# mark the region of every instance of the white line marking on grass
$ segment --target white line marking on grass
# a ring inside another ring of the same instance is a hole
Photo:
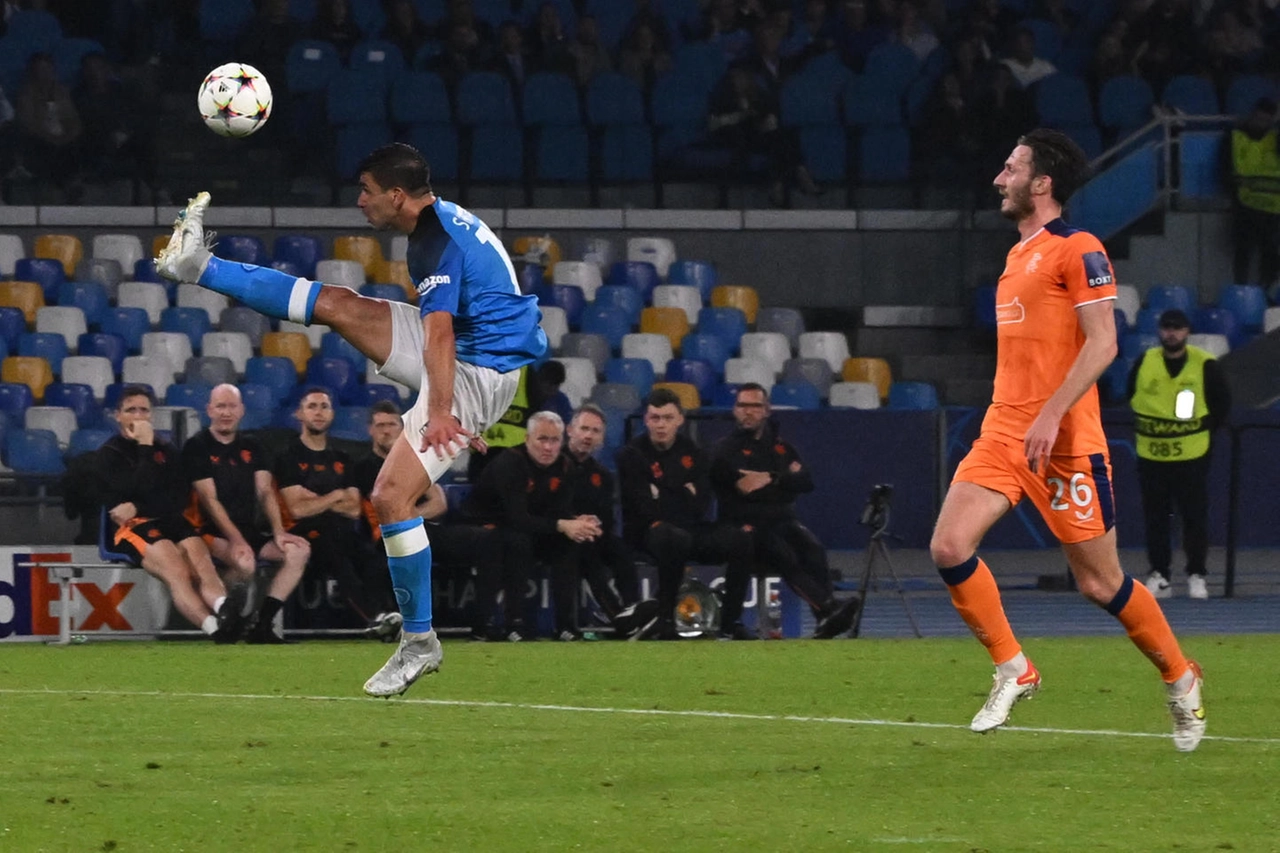
[[[361,696],[335,696],[288,694],[247,694],[200,692],[139,691],[84,689],[24,689],[0,688],[0,695],[20,695],[146,697],[179,699],[260,700],[284,700],[344,703],[378,703],[393,701],[397,704],[488,709],[499,709],[709,719],[755,722],[783,722],[969,731],[967,724],[777,714],[761,714],[719,711],[641,708],[597,707],[555,704],[419,698],[398,698],[390,700]],[[1011,732],[1102,737],[1169,739],[1171,734],[1098,729],[1005,726],[1001,730]],[[1280,738],[1207,735],[1203,739],[1231,743],[1248,743],[1266,745],[1280,745]]]

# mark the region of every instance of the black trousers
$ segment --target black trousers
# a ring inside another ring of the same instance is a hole
[[[611,619],[625,607],[635,603],[639,600],[639,582],[634,560],[630,550],[618,536],[605,535],[595,541],[580,543],[578,549],[578,568],[579,576],[586,579],[592,594],[605,614]]]
[[[683,528],[667,522],[660,522],[644,531],[642,548],[655,559],[658,576],[658,602],[663,619],[674,619],[675,605],[688,561],[726,564],[723,604],[721,614],[721,629],[727,630],[741,621],[744,600],[750,577],[754,543],[751,534],[739,527],[726,524],[705,523]]]
[[[1248,283],[1252,257],[1256,252],[1259,257],[1259,272],[1256,282],[1264,288],[1268,288],[1280,279],[1280,215],[1249,208],[1237,203],[1234,212],[1234,241],[1233,274],[1235,283]]]
[[[1186,555],[1188,575],[1205,575],[1208,544],[1208,480],[1210,453],[1198,459],[1170,462],[1138,459],[1138,472],[1143,501],[1147,552],[1151,570],[1169,577],[1172,558],[1171,533],[1171,517],[1176,508],[1183,521],[1183,548]]]
[[[826,550],[814,534],[796,519],[787,519],[761,525],[754,525],[752,532],[756,562],[777,573],[811,608],[815,614],[824,614],[830,611],[834,596]]]
[[[288,531],[307,540],[311,546],[311,554],[306,571],[319,574],[336,582],[339,591],[348,604],[362,619],[369,621],[378,613],[397,609],[394,597],[390,592],[389,574],[384,559],[379,566],[360,553],[354,522],[346,517],[327,513],[301,519]]]
[[[535,563],[541,563],[547,567],[550,581],[556,631],[576,630],[576,600],[578,575],[579,545],[560,534],[533,535],[500,526],[491,529],[500,545],[500,565],[497,569],[481,573],[491,578],[500,578],[504,592],[504,610],[507,628],[524,624],[523,613],[524,597],[529,578],[533,576]]]

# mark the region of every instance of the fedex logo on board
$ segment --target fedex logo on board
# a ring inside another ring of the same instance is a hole
[[[50,579],[47,565],[64,564],[71,561],[72,555],[66,552],[43,552],[39,553],[13,553],[8,566],[0,566],[0,639],[17,635],[56,635],[59,629],[58,614],[51,612],[51,603],[61,603],[58,584]],[[108,628],[112,630],[129,630],[133,627],[120,611],[120,607],[133,587],[134,583],[116,583],[106,590],[91,582],[72,583],[80,600],[88,605],[90,613],[72,629],[81,632]]]

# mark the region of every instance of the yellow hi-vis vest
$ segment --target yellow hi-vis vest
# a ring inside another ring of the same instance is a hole
[[[527,385],[531,368],[527,365],[520,370],[518,387],[514,399],[499,421],[484,432],[482,436],[490,448],[504,448],[517,446],[525,442],[527,421],[531,413]]]
[[[1273,214],[1280,214],[1280,151],[1277,147],[1278,136],[1276,130],[1272,130],[1258,140],[1253,139],[1241,130],[1234,130],[1231,137],[1234,175],[1242,181],[1237,190],[1237,197],[1241,204],[1250,208]]]
[[[1136,450],[1138,457],[1158,461],[1186,461],[1204,456],[1210,448],[1210,432],[1205,423],[1208,410],[1204,392],[1204,364],[1215,357],[1205,350],[1187,345],[1187,362],[1176,377],[1170,376],[1164,362],[1163,350],[1159,347],[1147,350],[1138,369],[1135,393],[1131,403],[1135,416]],[[1177,418],[1175,411],[1177,395],[1185,390],[1194,394],[1194,405],[1189,417]]]

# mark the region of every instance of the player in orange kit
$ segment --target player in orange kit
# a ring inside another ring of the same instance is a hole
[[[930,551],[958,611],[997,665],[991,694],[971,722],[973,732],[988,732],[1005,723],[1015,702],[1037,691],[1042,678],[1019,645],[1006,618],[994,577],[975,551],[988,529],[1024,497],[1029,498],[1060,542],[1080,592],[1121,621],[1133,643],[1158,667],[1167,688],[1176,749],[1194,751],[1205,731],[1199,666],[1185,658],[1157,602],[1145,586],[1123,572],[1117,552],[1110,464],[1095,384],[1117,354],[1113,309],[1117,289],[1111,264],[1099,239],[1064,222],[1061,209],[1087,175],[1087,158],[1076,144],[1057,130],[1037,129],[1021,137],[993,184],[1002,197],[1001,214],[1017,223],[1021,239],[1009,252],[997,289],[998,356],[993,398],[978,438],[956,472],[938,518]]]

